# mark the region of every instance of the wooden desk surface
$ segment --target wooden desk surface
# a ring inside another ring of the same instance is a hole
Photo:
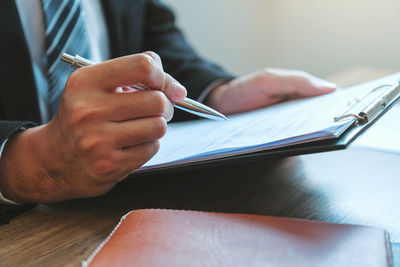
[[[164,208],[246,213],[291,217],[350,224],[362,224],[384,228],[389,231],[392,242],[400,243],[400,155],[357,148],[352,148],[347,150],[289,158],[280,160],[260,161],[231,166],[215,167],[190,172],[146,177],[132,177],[120,184],[109,193],[99,198],[79,200],[49,205],[40,205],[16,218],[8,225],[0,226],[0,265],[11,266],[19,265],[28,266],[79,266],[81,261],[87,258],[106,237],[119,220],[122,215],[131,210],[145,208]],[[349,70],[330,78],[341,86],[346,86],[393,73],[389,70],[359,69]],[[400,244],[393,247],[398,264],[400,256]]]
[[[87,258],[113,228],[123,214],[132,209],[151,208],[163,208],[248,213],[292,217],[351,224],[361,224],[381,227],[389,231],[392,242],[400,243],[400,164],[400,154],[394,154],[362,149],[349,149],[344,151],[333,152],[296,157],[280,160],[260,161],[172,174],[137,178],[132,177],[119,185],[109,193],[102,197],[48,205],[40,205],[14,219],[11,224],[0,227],[0,253],[1,265],[48,266],[79,266],[81,261]]]

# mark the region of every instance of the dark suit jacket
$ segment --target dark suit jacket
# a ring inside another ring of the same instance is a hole
[[[197,98],[205,87],[217,79],[230,78],[232,77],[215,65],[205,61],[198,56],[187,43],[179,30],[175,27],[173,12],[157,0],[101,0],[109,35],[111,51],[111,56],[116,57],[151,50],[159,54],[163,62],[164,69],[188,88],[188,97]],[[1,56],[0,65],[0,144],[24,125],[31,126],[30,122],[41,123],[31,62],[17,8],[13,0],[0,1],[0,34],[1,38],[0,45]],[[175,114],[179,117],[184,115]]]

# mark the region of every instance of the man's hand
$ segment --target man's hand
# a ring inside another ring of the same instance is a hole
[[[149,52],[116,59],[77,70],[70,77],[65,88],[57,114],[52,121],[45,125],[29,129],[9,139],[0,162],[1,189],[5,197],[18,202],[50,202],[68,199],[95,196],[105,193],[130,173],[148,161],[159,149],[159,139],[166,133],[167,123],[173,116],[173,102],[183,99],[186,95],[186,89],[163,71],[159,57],[153,53]],[[124,86],[140,84],[154,90],[140,91],[125,90]]]
[[[205,101],[207,105],[225,114],[230,114],[244,112],[264,107],[284,101],[289,100],[315,96],[321,95],[332,92],[336,89],[336,85],[320,79],[304,72],[278,69],[266,69],[261,71],[235,79],[226,84],[220,85],[211,92]]]

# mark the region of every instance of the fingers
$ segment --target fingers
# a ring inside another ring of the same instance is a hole
[[[167,130],[167,124],[166,120],[162,117],[147,117],[149,118],[144,118],[130,121],[114,123],[110,124],[107,130],[103,131],[111,140],[115,149],[125,149],[141,144],[156,141],[164,136]]]
[[[114,179],[118,182],[122,180],[133,171],[137,169],[143,165],[151,159],[158,151],[160,146],[159,141],[155,141],[146,143],[135,146],[119,151],[120,160],[119,164],[119,168],[120,172]]]
[[[162,62],[160,56],[156,53],[151,51],[147,51],[143,53],[151,57],[161,68],[162,70],[163,68]]]
[[[183,99],[186,95],[186,89],[179,83],[169,75],[164,72],[162,66],[160,58],[154,52],[147,52],[145,53],[132,55],[118,58],[107,61],[80,69],[75,72],[73,76],[81,76],[78,80],[81,84],[91,88],[98,87],[107,90],[114,90],[114,88],[138,84],[142,84],[149,89],[163,91],[171,101],[175,102]]]
[[[333,84],[302,71],[298,71],[279,69],[266,69],[261,77],[262,77],[262,83],[269,84],[269,93],[273,96],[286,98],[291,99],[316,96],[321,95],[332,92],[336,89],[337,85]]]
[[[54,200],[62,200],[74,197],[82,197],[100,194],[110,189],[116,182],[121,180],[133,170],[137,169],[154,156],[159,148],[159,139],[165,134],[167,127],[167,122],[173,116],[173,105],[171,101],[176,101],[185,97],[186,89],[163,71],[161,60],[157,55],[151,52],[119,58],[79,69],[72,74],[68,80],[57,113],[46,127],[45,136],[47,146],[44,151],[57,147],[56,151],[46,158],[46,162],[54,162],[46,167],[46,177],[51,177],[53,186],[58,189],[53,191],[55,195],[50,198]],[[153,90],[138,91],[127,88],[132,85],[141,85]],[[66,184],[65,177],[71,177]]]
[[[133,119],[146,117],[161,116],[167,121],[171,120],[174,110],[173,105],[166,96],[166,95],[158,91],[150,90],[139,91],[123,94],[111,94],[107,96],[107,103],[109,112],[104,112],[103,116],[107,119],[114,122],[131,120]]]
[[[169,74],[165,73],[166,75],[165,88],[164,93],[172,100],[171,96],[177,92],[173,91],[174,86],[178,85],[179,87],[180,83],[171,76]],[[161,59],[158,54],[155,53],[151,51],[148,51],[143,53],[153,58],[154,61],[159,65],[162,70],[163,68],[161,60]],[[185,96],[186,98],[186,92],[185,90],[185,94],[181,94],[175,99],[182,100]]]
[[[313,86],[318,90],[311,90],[309,91],[315,91],[311,93],[314,95],[318,95],[332,92],[336,90],[337,89],[337,85],[335,84],[322,79],[316,78],[312,82]]]
[[[108,141],[101,141],[96,144],[93,140],[94,138],[89,138],[89,142],[80,146],[84,151],[93,153],[92,157],[97,174],[96,177],[106,177],[98,182],[104,183],[121,180],[132,171],[140,167],[154,156],[158,151],[160,146],[159,139],[163,137],[167,130],[167,125],[166,120],[162,117],[150,117],[131,121],[114,123],[102,128],[102,137],[99,138]]]
[[[108,172],[110,174],[108,181],[114,181],[118,182],[122,180],[131,172],[139,168],[153,157],[158,151],[160,147],[159,139],[166,134],[167,124],[163,117],[154,117],[152,118],[145,118],[132,121],[117,123],[110,129],[110,132],[106,132],[107,135],[114,138],[114,146],[112,154],[116,153],[116,157],[119,161],[112,164],[114,170]]]
[[[152,57],[146,54],[136,54],[110,60],[90,66],[85,69],[88,75],[92,74],[92,80],[96,85],[105,89],[112,89],[121,86],[126,86],[139,83],[145,83],[153,89],[160,89],[163,84],[159,82],[164,80],[164,75],[162,70]]]
[[[122,180],[133,171],[139,168],[143,165],[148,161],[158,152],[160,145],[158,140],[130,147],[126,149],[113,151],[108,158],[96,160],[93,164],[96,170],[95,173],[96,173],[95,177],[96,183],[95,188],[96,188],[102,185],[108,185]],[[101,189],[104,187],[100,187],[100,191]]]
[[[185,88],[177,81],[171,76],[169,74],[165,73],[164,88],[163,93],[165,93],[169,99],[173,102],[176,102],[182,100],[186,97],[187,93]],[[175,89],[177,88],[181,88],[179,90]]]
[[[306,73],[303,77],[298,77],[303,81],[300,81],[298,86],[296,88],[296,94],[300,97],[308,97],[317,96],[329,93],[335,91],[337,87],[337,85],[311,75]]]

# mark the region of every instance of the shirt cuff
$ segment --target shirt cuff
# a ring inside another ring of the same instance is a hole
[[[196,99],[197,101],[202,103],[207,97],[212,90],[218,86],[226,83],[232,80],[233,79],[229,79],[223,78],[225,79],[220,79],[216,80],[210,84],[205,88],[197,99]]]
[[[1,187],[0,190],[0,204],[15,205],[21,205],[21,204],[8,199],[4,197],[1,191]],[[0,159],[1,161],[1,157],[3,152],[3,150],[4,149],[6,142],[7,144],[8,138],[1,144],[0,149]],[[1,176],[0,178],[1,180]]]

